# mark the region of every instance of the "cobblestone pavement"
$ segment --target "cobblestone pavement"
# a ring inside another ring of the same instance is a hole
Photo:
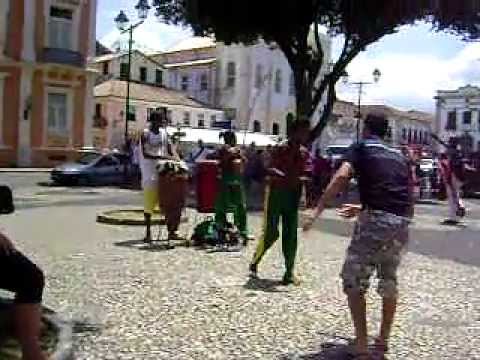
[[[261,281],[247,282],[247,264],[253,250],[253,245],[240,252],[210,252],[181,247],[167,251],[145,248],[138,241],[142,236],[142,228],[116,227],[95,224],[96,213],[113,207],[85,203],[75,204],[73,199],[62,203],[55,199],[41,207],[23,207],[14,215],[2,218],[2,225],[20,247],[43,267],[47,275],[46,304],[75,323],[75,359],[343,359],[343,345],[352,335],[350,320],[338,275],[348,240],[349,224],[338,221],[331,212],[308,237],[302,234],[298,258],[298,272],[303,280],[302,286],[285,288],[277,284],[284,270],[280,248],[277,244],[266,257],[260,269]],[[412,238],[412,251],[406,257],[400,274],[402,295],[389,359],[480,359],[480,254],[476,232],[477,222],[472,221],[466,229],[438,228],[436,217],[428,207],[420,207],[414,235],[423,236],[436,246],[421,246]],[[379,300],[373,290],[369,302],[372,336],[380,317]],[[447,249],[464,246],[468,248],[449,257]],[[251,216],[252,227],[259,229],[259,216]],[[107,200],[111,194],[101,194]]]

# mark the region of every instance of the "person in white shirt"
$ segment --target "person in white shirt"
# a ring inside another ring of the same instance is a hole
[[[144,215],[146,227],[146,233],[144,242],[152,242],[151,231],[151,220],[153,213],[159,202],[158,185],[158,180],[159,172],[158,167],[161,163],[175,158],[172,154],[172,149],[165,126],[167,117],[165,107],[151,113],[149,121],[150,127],[144,130],[140,140],[140,166],[142,177],[142,186],[144,194]]]

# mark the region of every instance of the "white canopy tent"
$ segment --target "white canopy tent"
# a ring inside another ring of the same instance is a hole
[[[180,143],[186,143],[195,144],[201,139],[206,145],[219,145],[223,143],[222,139],[219,137],[220,133],[225,131],[225,129],[211,129],[189,128],[184,128],[168,127],[167,130],[170,136],[179,131],[185,136],[180,137]],[[235,131],[238,144],[242,144],[249,145],[253,143],[260,147],[265,147],[269,145],[276,145],[279,140],[278,136],[262,134],[263,133],[256,133],[239,131]]]

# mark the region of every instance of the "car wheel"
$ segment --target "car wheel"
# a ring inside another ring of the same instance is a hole
[[[88,175],[81,175],[83,176],[79,176],[76,182],[77,185],[80,186],[86,186],[91,185],[91,181]]]

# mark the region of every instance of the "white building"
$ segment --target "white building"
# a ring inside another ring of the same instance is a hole
[[[450,141],[458,141],[462,147],[464,151],[480,151],[480,88],[474,86],[468,85],[455,90],[448,91],[440,90],[435,98],[436,104],[435,132],[437,136],[447,143]],[[438,150],[443,149],[439,145]]]
[[[362,118],[359,129],[363,129],[363,120],[368,113],[372,113],[384,116],[389,121],[389,130],[388,139],[391,144],[395,146],[405,145],[420,146],[429,146],[431,142],[430,134],[432,130],[434,116],[430,114],[418,111],[404,111],[385,105],[365,105],[361,107]],[[358,107],[354,103],[339,100],[335,103],[333,111],[332,118],[322,134],[320,140],[320,146],[323,148],[328,146],[337,144],[348,145],[356,141]]]
[[[131,80],[154,85],[161,86],[165,85],[167,77],[167,70],[160,64],[140,51],[138,50],[133,50],[131,56]],[[100,74],[97,80],[97,83],[112,79],[117,79],[126,80],[128,76],[128,53],[113,53],[96,57],[90,65],[90,68],[94,69]]]
[[[277,48],[261,42],[253,46],[235,45],[227,46],[221,43],[215,43],[212,39],[194,37],[181,42],[166,52],[151,56],[169,70],[169,86],[187,92],[195,99],[226,110],[226,119],[231,122],[232,127],[270,134],[286,134],[286,117],[289,112],[295,113],[295,95],[292,71],[283,53]],[[325,34],[320,37],[325,51],[325,65],[330,61],[330,49],[331,41]],[[314,120],[319,117],[316,113]]]

